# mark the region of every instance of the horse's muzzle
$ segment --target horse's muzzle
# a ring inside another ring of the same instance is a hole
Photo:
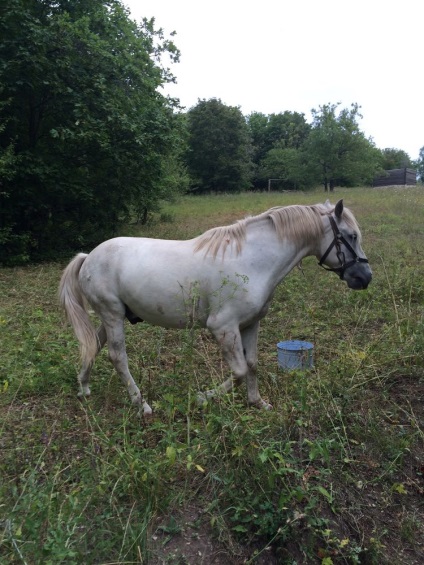
[[[363,290],[367,288],[372,279],[372,273],[371,269],[367,263],[360,264],[356,263],[349,268],[344,271],[343,275],[343,279],[351,289],[356,290]]]

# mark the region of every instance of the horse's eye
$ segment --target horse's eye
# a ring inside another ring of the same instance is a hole
[[[350,238],[352,241],[356,241],[358,237],[356,233],[352,233],[350,236]]]

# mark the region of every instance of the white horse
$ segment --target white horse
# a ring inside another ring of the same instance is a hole
[[[306,256],[317,256],[320,265],[335,272],[353,289],[366,289],[373,275],[361,247],[361,234],[355,218],[340,200],[334,207],[327,201],[324,205],[275,207],[259,215],[241,220],[232,225],[214,228],[193,239],[184,241],[120,237],[103,242],[89,254],[79,253],[64,270],[59,289],[60,301],[80,343],[82,366],[79,376],[80,396],[88,396],[90,373],[96,356],[107,341],[109,357],[140,414],[150,415],[152,410],[141,394],[129,370],[125,344],[124,327],[125,317],[132,323],[142,321],[168,328],[186,328],[195,324],[209,329],[219,344],[233,375],[221,385],[198,396],[203,401],[219,393],[230,391],[246,380],[248,404],[267,409],[273,408],[259,394],[256,374],[259,321],[266,315],[276,287],[289,272]],[[96,333],[85,308],[87,301],[102,323]]]

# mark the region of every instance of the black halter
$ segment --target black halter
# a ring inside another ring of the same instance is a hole
[[[364,263],[368,263],[368,259],[360,257],[358,255],[339,230],[335,220],[332,216],[329,216],[330,224],[334,234],[334,239],[321,258],[318,265],[329,271],[336,272],[342,280],[345,270],[358,262]],[[332,268],[328,267],[323,264],[334,246],[336,247],[337,257],[340,263],[340,267]],[[346,263],[345,254],[340,247],[342,243],[352,255],[352,259]]]

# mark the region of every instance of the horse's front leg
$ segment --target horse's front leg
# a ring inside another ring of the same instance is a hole
[[[217,388],[207,391],[203,394],[199,395],[199,401],[201,402],[222,393],[227,393],[233,390],[234,386],[238,386],[246,379],[248,387],[248,402],[255,406],[263,408],[270,408],[270,406],[263,402],[259,394],[255,375],[256,361],[257,337],[259,323],[253,326],[243,330],[243,337],[238,327],[230,326],[232,327],[225,326],[217,328],[209,328],[215,337],[221,347],[222,353],[232,372],[232,376]],[[248,358],[251,363],[254,370],[248,365]]]
[[[230,367],[233,375],[223,383],[214,389],[209,390],[204,393],[199,393],[198,400],[200,404],[209,399],[224,393],[232,392],[234,386],[238,386],[245,380],[248,370],[247,364],[244,356],[242,342],[240,332],[238,327],[220,326],[209,327],[209,329],[214,336],[220,347],[225,360]]]
[[[257,322],[246,328],[241,331],[241,336],[244,356],[247,364],[248,370],[246,376],[248,404],[268,410],[272,409],[272,405],[262,399],[259,393],[257,378],[257,349],[259,326],[259,320]]]

